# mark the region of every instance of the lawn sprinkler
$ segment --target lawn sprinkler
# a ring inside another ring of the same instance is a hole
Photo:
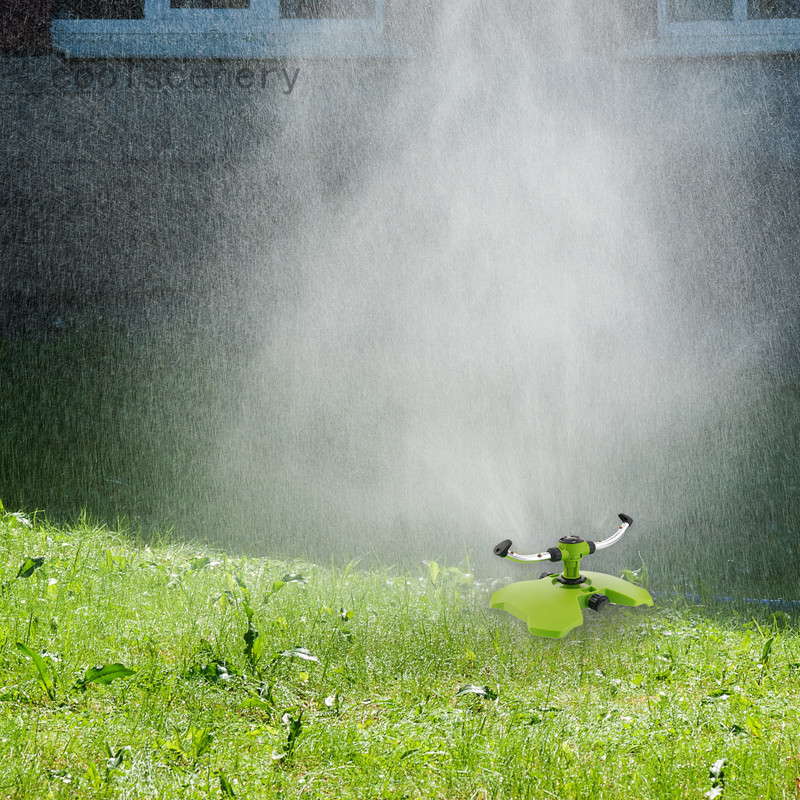
[[[653,599],[647,590],[624,579],[597,572],[579,572],[581,557],[616,544],[634,521],[626,514],[618,514],[622,523],[613,535],[596,543],[574,536],[559,538],[558,546],[534,555],[523,555],[511,550],[512,540],[504,540],[494,548],[495,555],[520,563],[548,561],[563,561],[563,573],[542,573],[539,579],[513,583],[494,592],[490,600],[490,607],[504,610],[524,621],[532,634],[559,639],[583,622],[582,610],[586,608],[600,612],[609,602],[628,606],[653,605]]]

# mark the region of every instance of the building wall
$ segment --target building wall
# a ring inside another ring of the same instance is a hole
[[[448,24],[424,3],[387,6],[386,39],[414,50],[414,58],[307,61],[63,60],[55,56],[5,57],[0,62],[1,106],[4,130],[0,153],[3,200],[4,261],[0,329],[63,324],[95,314],[146,319],[179,313],[194,315],[213,284],[227,286],[227,309],[237,309],[239,294],[249,294],[254,272],[266,274],[293,259],[312,203],[336,204],[396,145],[385,121],[397,96],[422,74],[435,84],[443,60],[429,61]],[[577,121],[590,107],[593,118],[635,133],[646,146],[613,154],[635,182],[651,185],[644,195],[671,208],[669,215],[654,214],[654,226],[668,228],[706,203],[701,175],[743,209],[719,219],[718,250],[742,252],[769,229],[771,269],[788,270],[796,250],[793,188],[798,159],[800,72],[792,57],[628,58],[631,48],[655,35],[655,4],[614,3],[539,3],[523,14],[518,4],[474,3],[466,25],[470,58],[503,60],[502,36],[509,36],[508,59],[527,53],[520,69],[552,76],[538,80],[538,89],[560,107],[568,96]],[[37,54],[45,42],[46,3],[31,2],[7,21],[5,41]],[[261,231],[260,252],[252,250],[255,230]]]

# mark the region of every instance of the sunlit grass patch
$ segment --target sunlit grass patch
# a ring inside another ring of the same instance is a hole
[[[272,796],[450,798],[782,798],[793,795],[800,768],[800,722],[796,713],[800,650],[796,620],[786,615],[753,619],[676,606],[594,615],[562,641],[532,638],[516,619],[487,607],[493,582],[463,568],[424,563],[415,574],[393,569],[332,568],[294,561],[236,558],[179,542],[148,547],[85,521],[70,529],[52,527],[41,519],[3,512],[0,533],[0,797],[268,797]]]

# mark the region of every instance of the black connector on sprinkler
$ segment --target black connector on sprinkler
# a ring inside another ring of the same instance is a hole
[[[511,539],[506,539],[495,546],[494,551],[494,555],[505,558],[507,555],[512,543]]]

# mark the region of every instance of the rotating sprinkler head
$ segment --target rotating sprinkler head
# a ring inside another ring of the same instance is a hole
[[[523,620],[532,634],[559,639],[583,622],[582,609],[598,611],[609,603],[631,606],[653,605],[652,597],[646,590],[623,579],[601,573],[580,571],[580,562],[583,557],[617,543],[634,522],[630,516],[619,514],[621,524],[613,534],[606,539],[595,542],[573,536],[561,537],[557,546],[536,554],[524,555],[511,550],[512,540],[504,540],[494,548],[495,555],[521,564],[547,561],[563,563],[562,573],[543,572],[538,580],[517,582],[502,588],[492,595],[490,602],[492,608],[502,609]]]

